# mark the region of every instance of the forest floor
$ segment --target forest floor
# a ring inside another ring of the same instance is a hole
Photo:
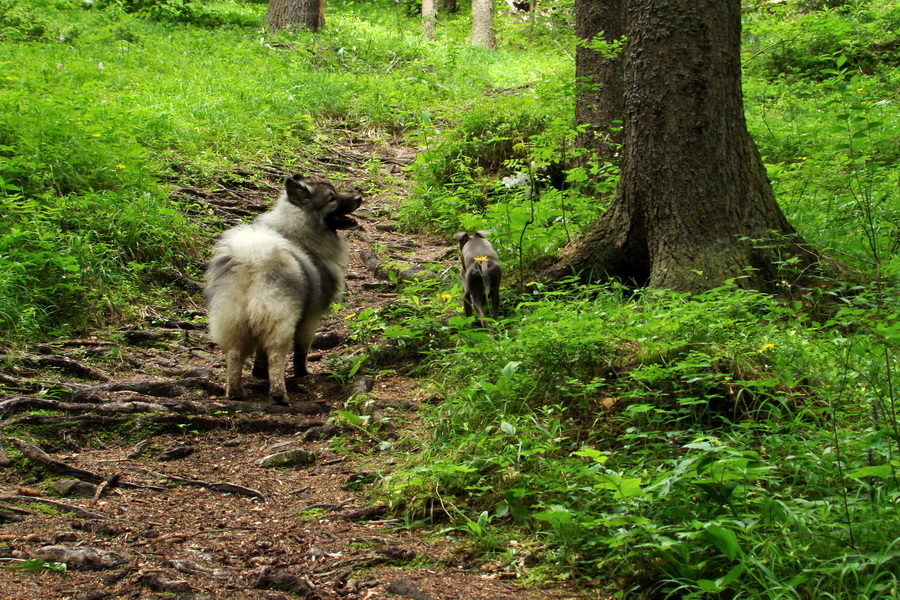
[[[528,587],[520,578],[525,569],[475,557],[465,536],[437,525],[413,529],[368,496],[367,486],[389,455],[336,442],[329,415],[343,407],[353,389],[367,391],[379,411],[389,411],[404,428],[422,428],[416,417],[419,404],[434,401],[403,370],[341,386],[320,361],[310,363],[313,374],[301,385],[289,386],[290,404],[277,407],[266,398],[265,385],[250,385],[244,402],[227,402],[224,396],[224,358],[193,320],[164,320],[148,309],[145,322],[76,339],[29,345],[24,352],[8,352],[0,368],[0,428],[5,448],[16,447],[26,458],[0,455],[0,568],[0,596],[3,600],[140,598],[313,599],[528,600],[608,597],[603,592],[554,583]],[[346,232],[351,258],[342,310],[325,318],[316,340],[332,349],[312,352],[311,359],[334,353],[349,355],[360,350],[347,341],[346,315],[389,303],[396,297],[391,284],[372,270],[371,248],[411,264],[457,264],[454,241],[396,232],[391,220],[390,200],[404,189],[402,166],[414,158],[410,149],[358,139],[348,143],[333,159],[343,161],[347,176],[338,189],[363,189],[364,163],[375,158],[381,166],[380,178],[395,181],[381,193],[367,196],[359,213],[362,228]],[[268,208],[286,171],[268,168],[251,187],[223,183],[212,189],[173,188],[173,194],[192,197],[230,223]],[[296,464],[269,469],[259,463],[275,454]],[[55,562],[67,563],[65,575],[48,568]],[[203,311],[202,305],[184,307],[185,316]]]

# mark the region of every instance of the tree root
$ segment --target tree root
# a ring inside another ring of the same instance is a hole
[[[257,499],[261,501],[265,501],[265,497],[261,492],[235,484],[224,482],[213,483],[170,475],[165,474],[136,467],[131,467],[130,470],[159,479],[189,486],[205,488],[214,491],[227,494],[236,494]]]

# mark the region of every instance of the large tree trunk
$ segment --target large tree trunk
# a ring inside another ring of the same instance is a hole
[[[316,32],[325,25],[324,8],[324,0],[270,0],[264,20],[264,25],[272,32],[284,29],[303,28]]]
[[[494,28],[494,0],[472,0],[472,20],[471,43],[474,45],[492,49],[496,48],[496,36]]]
[[[422,0],[422,14],[423,36],[426,40],[430,40],[434,39],[435,33],[437,13],[436,9],[435,0]]]
[[[624,59],[624,151],[620,182],[609,210],[566,261],[548,274],[558,274],[575,269],[586,281],[613,275],[639,284],[695,292],[708,289],[736,277],[740,286],[771,291],[775,289],[776,263],[784,252],[812,258],[783,214],[774,197],[762,160],[747,130],[743,110],[740,74],[740,0],[626,0],[624,33],[628,38]]]
[[[599,161],[611,160],[624,136],[621,126],[624,110],[624,93],[623,60],[621,54],[610,59],[595,50],[584,46],[602,33],[602,39],[610,44],[623,36],[623,0],[575,0],[576,19],[575,23],[576,35],[582,43],[576,48],[576,77],[577,83],[575,103],[576,122],[587,126],[576,138],[576,146],[590,149]]]

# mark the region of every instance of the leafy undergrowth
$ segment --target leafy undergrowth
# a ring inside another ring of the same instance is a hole
[[[602,211],[616,181],[618,165],[577,162],[571,1],[553,0],[534,18],[502,14],[500,51],[491,54],[468,46],[465,10],[441,20],[436,42],[421,41],[419,18],[395,2],[329,2],[327,31],[269,36],[258,29],[265,5],[245,2],[0,0],[0,260],[0,322],[5,346],[175,315],[203,327],[197,285],[206,251],[222,225],[214,206],[248,207],[248,192],[268,191],[262,174],[313,170],[379,199],[379,216],[397,218],[401,228],[444,236],[442,251],[427,259],[419,279],[378,283],[389,290],[340,309],[351,347],[334,355],[329,366],[344,384],[365,374],[383,382],[412,371],[424,389],[416,420],[366,394],[337,398],[331,422],[344,427],[330,446],[378,466],[375,492],[389,501],[402,528],[426,527],[455,536],[502,574],[538,582],[565,577],[617,585],[619,596],[787,598],[896,598],[899,429],[896,406],[898,344],[898,130],[898,6],[885,0],[745,2],[743,63],[747,119],[786,215],[808,241],[845,263],[848,282],[824,281],[786,301],[726,287],[695,297],[608,287],[519,288],[535,265],[579,235]],[[506,267],[505,317],[490,333],[472,328],[459,309],[460,290],[449,235],[459,229],[488,229]],[[416,254],[405,242],[390,246],[373,237],[365,244],[393,266]],[[420,152],[415,160],[383,155],[401,140]],[[61,426],[34,432],[41,440],[78,439]],[[12,351],[5,356],[9,374],[22,372]]]
[[[454,336],[450,345],[423,349],[429,357],[417,372],[432,379],[432,392],[441,401],[422,410],[427,425],[420,451],[381,484],[382,492],[417,525],[448,519],[468,534],[480,551],[525,576],[569,576],[612,579],[633,593],[696,597],[721,593],[747,598],[838,597],[894,598],[898,563],[898,423],[895,391],[900,322],[895,301],[870,290],[843,297],[828,320],[811,321],[809,297],[790,306],[777,299],[727,286],[696,297],[647,290],[633,297],[611,288],[572,288],[507,298],[507,317],[493,331]],[[540,565],[523,569],[522,556],[541,556]]]

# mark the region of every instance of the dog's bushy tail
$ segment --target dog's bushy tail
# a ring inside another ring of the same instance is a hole
[[[291,292],[288,275],[296,272],[299,268],[283,238],[270,230],[245,226],[226,232],[217,246],[218,255],[208,272],[209,331],[211,338],[225,350],[240,349],[247,355],[258,346],[267,350],[275,347],[290,346],[300,311],[300,294]]]

